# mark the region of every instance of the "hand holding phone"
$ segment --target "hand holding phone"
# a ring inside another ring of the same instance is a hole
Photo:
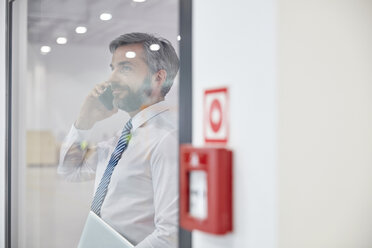
[[[113,108],[113,101],[114,97],[112,93],[112,89],[110,85],[109,85],[99,97],[99,99],[102,103],[108,110],[112,110]]]
[[[85,100],[82,106],[78,117],[75,123],[75,127],[79,129],[88,129],[92,128],[95,123],[102,120],[107,118],[118,112],[118,109],[113,106],[113,101],[114,97],[112,91],[110,83],[104,82],[105,83],[98,84],[89,94]]]

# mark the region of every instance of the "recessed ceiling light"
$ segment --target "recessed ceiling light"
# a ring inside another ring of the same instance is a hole
[[[50,52],[51,51],[51,47],[47,46],[42,46],[40,49],[40,50],[42,54],[46,54]]]
[[[179,34],[177,37],[178,42],[179,41],[181,40],[181,36]]]
[[[100,19],[104,21],[107,21],[112,19],[112,15],[109,13],[103,13],[100,15]]]
[[[145,0],[133,0],[133,2],[141,3],[147,1]]]
[[[79,34],[83,34],[87,32],[87,28],[83,26],[78,26],[77,28],[76,26],[75,32]]]
[[[132,51],[127,51],[129,52],[126,52],[125,56],[128,58],[135,58],[136,57],[136,53]]]
[[[158,51],[160,49],[160,45],[156,44],[151,44],[149,48],[150,48],[150,50],[154,51]]]
[[[67,42],[67,38],[63,37],[58,37],[56,40],[57,44],[66,44]]]

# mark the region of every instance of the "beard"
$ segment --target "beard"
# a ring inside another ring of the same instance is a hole
[[[147,75],[142,84],[140,88],[136,91],[131,90],[129,87],[125,87],[127,94],[124,98],[114,101],[115,104],[115,101],[118,108],[126,112],[133,112],[140,109],[144,104],[148,98],[151,94],[152,91],[151,86],[151,75]]]

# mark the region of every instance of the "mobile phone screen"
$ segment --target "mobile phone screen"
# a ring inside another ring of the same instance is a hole
[[[111,86],[108,86],[105,90],[99,97],[99,99],[102,103],[108,110],[112,110],[113,108],[113,103],[114,95],[113,97]]]

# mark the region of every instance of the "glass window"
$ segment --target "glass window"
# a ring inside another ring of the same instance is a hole
[[[169,232],[178,231],[177,201],[172,202],[178,195],[177,173],[178,77],[177,57],[173,57],[173,49],[178,55],[178,1],[123,0],[87,1],[30,0],[14,2],[13,107],[13,186],[12,246],[29,248],[52,247],[77,247],[93,200],[97,198],[97,191],[105,195],[96,213],[117,231],[135,245],[145,239],[152,244],[165,242],[163,248],[177,244],[176,234],[165,240],[157,240],[156,229],[170,224]],[[108,173],[109,179],[105,189],[100,192],[99,184]],[[128,134],[123,136],[125,125],[131,119],[131,126]],[[111,159],[116,151],[121,160]],[[118,148],[120,142],[125,142],[125,147]],[[113,166],[112,172],[107,172],[109,166]]]

